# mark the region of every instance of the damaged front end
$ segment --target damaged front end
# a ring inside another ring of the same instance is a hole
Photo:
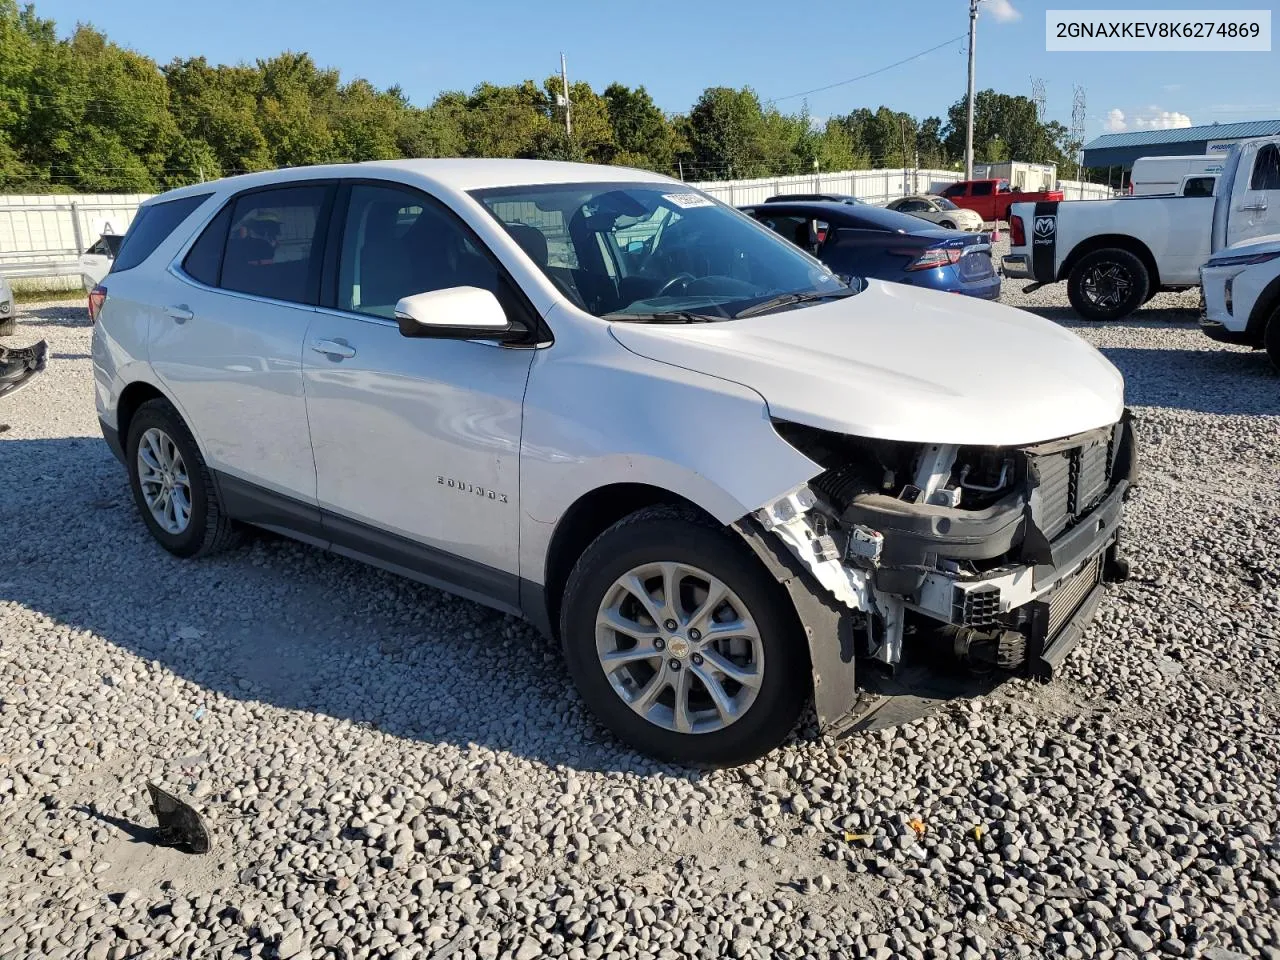
[[[736,527],[787,588],[808,634],[819,721],[836,733],[857,723],[868,701],[855,684],[855,663],[877,664],[890,678],[907,667],[963,664],[986,675],[1024,675],[1047,681],[1081,635],[1102,597],[1102,582],[1125,579],[1128,570],[1120,550],[1122,504],[1135,480],[1136,456],[1132,422],[1127,412],[1117,424],[1049,442],[1018,447],[923,445],[848,437],[787,422],[774,423],[780,435],[824,469],[808,483],[743,518]]]

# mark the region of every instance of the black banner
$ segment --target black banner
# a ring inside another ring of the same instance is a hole
[[[1025,228],[1031,236],[1031,270],[1034,280],[1043,283],[1056,281],[1056,244],[1059,201],[1040,201],[1035,204],[1034,215],[1030,224],[1026,224]]]

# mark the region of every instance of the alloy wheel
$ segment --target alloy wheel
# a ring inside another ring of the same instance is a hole
[[[596,618],[596,646],[599,663],[615,693],[635,712],[658,727],[686,734],[711,733],[731,725],[748,711],[758,695],[764,675],[764,648],[759,629],[744,602],[724,582],[694,566],[671,562],[639,565],[618,578],[604,595]]]
[[[191,510],[191,488],[186,466],[180,451],[172,438],[160,428],[152,427],[145,431],[139,441],[137,451],[138,478],[143,499],[154,520],[167,534],[178,535],[185,531],[190,522]]]
[[[1088,270],[1083,279],[1082,290],[1085,296],[1092,304],[1101,309],[1109,309],[1119,306],[1129,295],[1132,288],[1133,280],[1128,271],[1118,264],[1112,263],[1099,263]]]

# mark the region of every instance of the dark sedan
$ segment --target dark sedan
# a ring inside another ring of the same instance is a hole
[[[741,208],[745,213],[818,257],[837,273],[879,279],[993,300],[1000,298],[1001,279],[993,265],[989,235],[937,228],[918,218],[877,207],[826,202],[775,202]]]

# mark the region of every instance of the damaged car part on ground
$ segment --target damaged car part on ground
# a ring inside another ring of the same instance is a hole
[[[0,399],[12,395],[27,385],[34,376],[45,369],[47,360],[47,343],[42,340],[33,345],[23,348],[0,347]]]
[[[825,730],[838,733],[852,728],[880,697],[853,695],[862,683],[860,667],[872,666],[890,674],[912,661],[931,666],[952,662],[979,671],[997,671],[1048,681],[1096,611],[1104,582],[1123,582],[1130,570],[1121,548],[1122,504],[1134,487],[1137,461],[1131,415],[1127,413],[1117,424],[1051,442],[1011,448],[922,445],[849,438],[790,423],[776,423],[779,434],[826,469],[819,476],[734,525],[787,588],[807,628],[818,719]],[[768,544],[770,534],[785,543],[789,557]]]

